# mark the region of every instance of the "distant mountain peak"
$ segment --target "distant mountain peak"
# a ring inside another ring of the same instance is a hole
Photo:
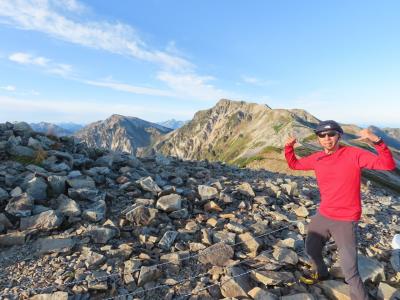
[[[150,122],[135,117],[125,116],[118,114],[114,114],[104,120],[95,122],[88,125],[83,128],[75,134],[77,138],[86,142],[90,146],[110,149],[115,151],[128,152],[134,154],[136,154],[137,149],[149,146],[152,141],[157,137],[166,134],[172,130],[172,129]]]
[[[190,121],[179,121],[173,118],[172,119],[165,121],[161,122],[157,122],[157,124],[168,128],[175,129],[179,128],[183,126]]]
[[[31,123],[30,125],[33,130],[37,132],[40,132],[46,134],[58,136],[66,136],[73,135],[73,134],[77,129],[77,125],[71,125],[71,128],[67,127],[63,127],[63,126],[52,123],[41,121],[43,122],[35,123]],[[72,126],[76,126],[73,129]]]

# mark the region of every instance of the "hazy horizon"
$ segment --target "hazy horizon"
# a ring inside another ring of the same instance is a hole
[[[100,121],[102,121],[115,114],[111,113],[109,116],[103,119],[95,120],[86,123],[72,122],[64,121],[62,122],[45,120],[36,121],[16,120],[0,120],[0,123],[11,122],[9,123],[20,122],[26,122],[30,124],[33,123],[39,123],[44,122],[59,125],[63,123],[70,123],[78,125],[85,126],[92,123]],[[382,123],[378,124],[348,123],[340,123],[343,124],[349,124],[356,125],[360,127],[365,128],[369,126],[376,126],[380,128],[400,128],[400,126]],[[183,122],[192,120],[192,118],[190,119],[184,120],[180,120],[172,118],[167,120],[166,119],[160,120],[149,120],[141,118],[140,119],[154,123],[160,123],[172,120],[179,121],[183,121]],[[134,117],[136,116],[132,116],[124,115],[127,117]]]

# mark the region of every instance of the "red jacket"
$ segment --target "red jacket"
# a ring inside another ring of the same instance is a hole
[[[391,152],[385,144],[382,142],[375,146],[378,155],[359,148],[348,146],[340,146],[338,150],[332,154],[327,154],[323,151],[319,151],[301,159],[297,159],[294,152],[293,146],[285,146],[285,156],[290,168],[296,170],[314,170],[320,191],[321,201],[319,209],[319,213],[329,218],[338,220],[357,221],[361,218],[361,198],[360,193],[361,173],[361,169],[388,170],[393,170],[396,166]]]

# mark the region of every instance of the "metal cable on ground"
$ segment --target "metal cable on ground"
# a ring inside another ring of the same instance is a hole
[[[199,293],[200,292],[210,288],[217,285],[221,286],[227,282],[233,279],[249,274],[254,271],[256,271],[260,269],[265,268],[265,264],[261,266],[256,268],[233,276],[223,282],[218,282],[207,286],[197,290],[193,291],[190,293],[182,295],[179,296],[182,297],[188,297]],[[302,251],[296,252],[296,254],[300,254],[300,253],[304,252],[304,248]],[[269,253],[273,251],[273,250],[270,251],[266,253]]]
[[[192,280],[205,275],[209,275],[209,273],[207,272],[192,277],[186,278],[172,285],[168,285],[164,284],[160,285],[147,289],[133,292],[125,294],[107,298],[104,300],[110,300],[117,299],[129,296],[134,296],[140,294],[145,293],[156,290],[162,288],[171,288],[179,285],[187,281],[192,281]],[[243,276],[252,272],[266,267],[263,265],[256,268],[233,276],[221,283],[215,283],[194,291],[190,293],[182,295],[176,295],[182,298],[197,294],[202,291],[214,286],[219,285],[221,286],[230,280]],[[236,266],[245,262],[254,259],[252,258],[250,259],[246,259],[232,266]],[[268,251],[264,251],[265,255],[275,251],[272,249]],[[299,254],[305,251],[304,249],[295,253]]]
[[[207,249],[202,250],[195,254],[176,260],[166,262],[153,265],[148,267],[161,267],[170,264],[175,264],[176,262],[188,260],[202,255],[204,251],[208,255],[221,250],[217,248],[207,252]],[[78,284],[89,281],[87,279],[83,279],[50,286],[34,288],[27,289],[27,291],[32,291],[36,292],[50,289],[69,286]],[[255,239],[275,233],[289,228],[291,224],[269,232],[244,240],[229,246],[234,247],[247,242],[251,240],[251,239]],[[101,281],[108,278],[115,277],[120,277],[121,275],[118,271],[110,274],[105,275],[94,278],[91,282]],[[130,274],[141,270],[141,268],[137,268],[132,270],[128,273],[123,274]],[[93,271],[81,274],[84,275],[93,275]],[[287,221],[290,223],[296,223],[299,221]],[[13,288],[18,288],[22,286],[18,286],[16,287],[10,287]]]
[[[147,293],[147,292],[155,290],[159,288],[167,288],[165,287],[171,288],[179,285],[187,281],[192,281],[192,280],[205,275],[210,275],[208,274],[210,273],[206,272],[195,276],[186,278],[172,285],[166,285],[164,284],[160,285],[147,289],[139,291],[132,292],[127,294],[119,295],[112,297],[104,299],[107,300],[117,299],[121,297],[132,296],[143,293]],[[253,259],[253,258],[250,259],[246,259],[237,263],[237,264],[233,265],[236,266],[245,262],[246,261]],[[269,250],[271,251],[263,252],[267,254],[273,251],[274,250]],[[179,297],[183,297],[182,295],[178,295]]]
[[[138,294],[145,293],[162,288],[171,288],[175,286],[179,285],[187,281],[192,281],[192,280],[205,275],[210,274],[207,272],[199,274],[198,275],[189,277],[181,280],[171,285],[163,284],[147,289],[138,291],[132,292],[128,294],[119,295],[103,299],[105,300],[120,299],[118,298],[129,296],[133,296]]]

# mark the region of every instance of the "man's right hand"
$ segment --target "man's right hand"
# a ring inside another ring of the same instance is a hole
[[[297,140],[295,137],[291,136],[290,135],[285,144],[285,146],[294,146],[296,144]]]

